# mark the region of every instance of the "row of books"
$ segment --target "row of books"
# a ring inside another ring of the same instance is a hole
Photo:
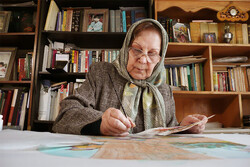
[[[0,92],[0,114],[3,115],[3,125],[6,126],[10,127],[11,126],[17,127],[17,129],[19,129],[23,130],[24,128],[25,118],[27,115],[26,113],[29,105],[28,94],[29,94],[25,88],[15,88],[13,89],[1,89]]]
[[[119,54],[119,50],[115,49],[81,49],[79,48],[75,49],[72,47],[68,47],[68,45],[60,42],[56,42],[52,43],[52,41],[50,45],[45,45],[44,49],[44,53],[42,71],[46,71],[47,68],[63,68],[65,72],[88,72],[89,70],[89,66],[93,63],[103,61],[107,62],[111,62],[116,59],[117,55]]]
[[[192,22],[188,23],[183,23],[178,19],[173,19],[166,17],[159,17],[158,20],[163,26],[166,30],[169,36],[169,42],[179,42],[186,43],[190,42],[197,43],[226,43],[224,38],[225,30],[225,26],[229,26],[229,30],[232,34],[232,38],[230,42],[230,43],[237,44],[249,44],[250,42],[250,24],[244,23],[226,23],[220,22],[222,23],[213,22],[213,20],[193,20]]]
[[[114,10],[109,10],[109,16],[110,20],[109,24],[110,28],[109,27],[110,32],[127,32],[131,25],[136,22],[142,19],[146,18],[147,15],[144,7],[120,7],[120,9]]]
[[[192,64],[178,65],[180,66],[174,65],[167,65],[165,66],[166,72],[166,83],[173,87],[180,88],[180,90],[193,91],[203,91],[205,90],[204,83],[203,64],[204,63],[190,63]],[[175,89],[173,90],[177,90],[179,89]]]
[[[128,28],[135,22],[147,17],[146,11],[144,7],[121,7],[115,10],[103,9],[93,9],[89,7],[67,8],[60,10],[58,6],[54,0],[51,0],[46,20],[44,30],[60,31],[83,32],[127,32]]]
[[[215,69],[213,72],[213,76],[214,90],[217,91],[236,91],[245,92],[250,91],[250,68],[248,67],[241,66],[238,66],[234,67],[223,67],[217,68],[219,67],[214,67]]]
[[[38,120],[54,121],[56,118],[58,114],[60,109],[59,106],[60,102],[65,98],[73,94],[74,94],[75,89],[81,86],[82,82],[84,82],[85,79],[76,79],[76,82],[71,82],[67,83],[66,81],[57,83],[52,83],[48,80],[43,80],[41,85],[40,94],[40,100],[39,107]]]
[[[33,52],[28,52],[25,57],[26,58],[18,58],[17,74],[17,79],[20,81],[25,80],[29,80],[31,79],[32,63],[32,56]]]

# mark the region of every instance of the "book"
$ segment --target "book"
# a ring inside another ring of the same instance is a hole
[[[135,22],[137,22],[138,21],[146,18],[146,11],[144,7],[140,7],[142,8],[135,9]]]
[[[116,26],[115,21],[115,10],[109,10],[110,15],[109,13],[110,20],[109,25],[110,23],[110,32],[115,32],[116,28],[114,27]]]
[[[18,125],[18,120],[20,116],[20,108],[22,104],[24,91],[23,89],[19,89],[17,96],[17,98],[15,106],[12,120],[11,125]]]
[[[65,31],[71,31],[72,23],[73,9],[68,9],[67,11],[66,24]]]
[[[186,43],[191,42],[190,30],[189,25],[190,24],[175,22],[177,21],[173,21],[173,32],[174,42]]]
[[[131,11],[126,11],[126,26],[127,32],[128,30],[132,24],[131,23]]]
[[[25,70],[25,58],[18,58],[18,70],[19,68],[18,72],[19,70],[18,75],[18,80],[21,81],[23,80],[21,79],[24,79],[26,75]]]
[[[244,23],[242,25],[242,40],[243,44],[248,44],[248,34],[247,25],[248,24]]]
[[[50,3],[48,12],[45,24],[44,30],[49,30],[54,31],[55,29],[57,17],[57,15],[59,11],[59,9],[55,1],[53,0],[51,0]]]
[[[25,92],[24,95],[22,103],[22,106],[20,116],[19,125],[21,128],[22,131],[24,128],[24,124],[25,120],[26,110],[28,108],[26,108],[28,100],[28,92]]]
[[[71,30],[73,32],[80,32],[81,25],[82,13],[83,11],[81,10],[73,9],[72,21]]]
[[[231,28],[229,28],[231,33],[233,34],[233,37],[231,41],[229,42],[232,44],[236,44],[236,37],[237,39],[236,34],[236,24],[234,23],[229,23],[229,27]]]
[[[193,43],[200,43],[201,41],[200,25],[200,23],[198,22],[190,22],[190,29],[191,39]]]
[[[242,26],[242,24],[240,23],[235,23],[235,28],[236,40],[236,44],[242,44],[243,42]]]
[[[3,125],[7,125],[8,120],[10,111],[11,103],[13,92],[13,90],[8,90],[7,93],[6,99],[4,104],[3,113],[2,112],[3,116]]]
[[[122,28],[123,32],[127,32],[126,18],[126,12],[124,9],[122,12]]]
[[[66,24],[67,20],[67,10],[63,10],[62,13],[62,31],[66,31],[66,26],[67,22]]]
[[[121,10],[115,10],[115,32],[121,32]]]
[[[17,98],[17,95],[19,90],[18,89],[14,89],[13,96],[12,95],[12,100],[10,108],[10,113],[9,114],[7,126],[10,126],[12,121],[14,110]]]

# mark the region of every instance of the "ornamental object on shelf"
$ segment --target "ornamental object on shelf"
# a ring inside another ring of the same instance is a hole
[[[223,38],[224,36],[224,42],[226,43],[230,43],[231,39],[232,41],[233,35],[230,31],[230,27],[228,23],[226,23],[224,29],[225,32]]]
[[[221,21],[229,21],[233,22],[238,21],[247,21],[249,17],[248,13],[243,11],[238,7],[232,3],[231,3],[222,10],[217,13],[217,18]]]

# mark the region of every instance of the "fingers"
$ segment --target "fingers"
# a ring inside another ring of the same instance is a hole
[[[136,127],[136,125],[129,116],[128,118],[129,120],[132,128]]]
[[[103,135],[121,136],[126,136],[129,134],[128,132],[130,128],[134,126],[134,124],[131,119],[126,118],[120,110],[113,108],[108,108],[104,113],[102,117],[102,120],[100,130]]]
[[[110,113],[111,117],[113,117],[115,119],[119,120],[119,122],[120,122],[128,128],[132,127],[131,126],[131,123],[130,122],[120,110],[112,108],[112,112]],[[118,125],[119,127],[119,123],[118,122],[114,122],[115,126],[116,126]]]
[[[208,120],[206,116],[205,115],[195,114],[193,115],[189,115],[185,117],[181,123],[181,126],[183,126],[194,123],[199,122],[196,126],[193,127],[188,130],[189,133],[202,133],[205,129],[205,124],[206,124]]]

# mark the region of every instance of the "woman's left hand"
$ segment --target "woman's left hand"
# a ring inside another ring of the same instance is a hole
[[[199,124],[187,130],[188,133],[202,133],[205,129],[205,124],[206,124],[208,120],[206,116],[205,115],[195,114],[193,115],[189,115],[185,117],[182,121],[180,125],[183,126],[184,126],[197,122],[202,121]]]

